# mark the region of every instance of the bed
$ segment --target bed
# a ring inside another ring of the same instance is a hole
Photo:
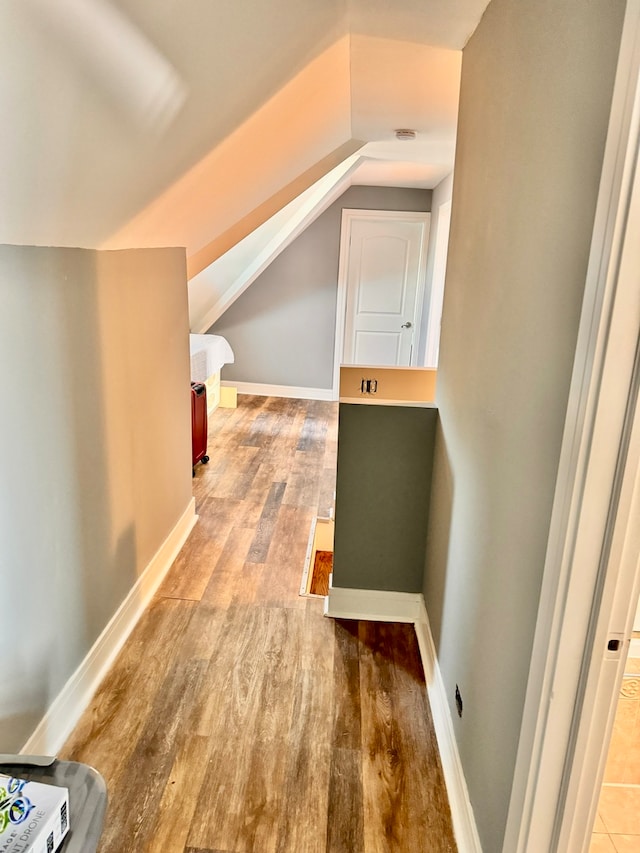
[[[221,388],[220,383],[220,372],[223,366],[234,362],[234,353],[227,340],[221,336],[205,334],[190,334],[191,382],[203,382],[207,388],[207,410],[210,415],[219,405],[230,407],[235,406],[235,389]]]

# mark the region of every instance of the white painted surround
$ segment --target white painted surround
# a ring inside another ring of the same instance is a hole
[[[90,702],[103,679],[164,578],[198,519],[195,513],[195,499],[192,498],[178,521],[77,669],[72,675],[54,701],[21,751],[24,754],[47,754],[54,755],[60,750]]]
[[[373,621],[388,621],[412,623],[415,628],[426,681],[428,697],[441,759],[452,816],[453,827],[459,853],[483,853],[470,800],[458,749],[447,697],[436,654],[423,595],[419,594],[376,590],[353,589],[333,587],[330,577],[330,590],[325,602],[325,615],[332,618],[343,618]]]

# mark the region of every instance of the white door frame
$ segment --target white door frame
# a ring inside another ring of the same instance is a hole
[[[332,389],[333,399],[337,400],[339,396],[339,388],[340,366],[343,360],[348,281],[348,265],[352,223],[356,219],[417,221],[426,223],[420,263],[421,271],[416,300],[416,319],[414,335],[419,331],[423,309],[426,271],[426,254],[429,236],[430,212],[349,209],[345,208],[342,212],[340,243],[337,298],[334,355],[333,385]],[[411,365],[418,364],[418,342],[415,338],[411,359]]]
[[[612,711],[617,699],[614,690],[624,650],[605,655],[607,637],[625,637],[636,601],[628,596],[626,615],[619,599],[639,587],[638,566],[640,543],[632,516],[638,501],[639,418],[635,400],[638,381],[636,357],[640,328],[640,253],[637,247],[640,217],[640,174],[637,168],[640,139],[640,0],[628,0],[614,93],[558,475],[537,622],[503,853],[577,853],[587,849],[601,773],[608,741]]]
[[[430,291],[425,349],[425,355],[422,362],[426,367],[437,369],[442,317],[450,227],[452,198],[439,205],[435,237],[433,269],[430,285]]]

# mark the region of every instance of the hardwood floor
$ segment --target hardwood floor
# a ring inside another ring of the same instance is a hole
[[[217,410],[210,421],[209,466],[197,465],[194,489],[200,521],[64,749],[61,757],[92,763],[106,778],[110,800],[100,853],[246,853],[449,853],[456,848],[415,635],[412,626],[328,620],[322,614],[322,600],[300,597],[298,593],[312,517],[328,514],[334,492],[337,418],[336,404],[242,396],[237,410]]]
[[[329,581],[333,566],[333,552],[329,551],[316,551],[313,563],[311,582],[309,588],[309,593],[324,596],[328,595],[329,589]]]

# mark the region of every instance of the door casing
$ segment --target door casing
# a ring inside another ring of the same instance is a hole
[[[418,290],[416,301],[416,317],[414,325],[414,335],[418,336],[424,303],[427,247],[429,236],[430,213],[424,212],[344,209],[342,213],[338,282],[335,346],[334,354],[333,398],[338,400],[340,365],[343,359],[345,336],[345,324],[347,305],[349,259],[352,223],[357,220],[386,221],[407,221],[424,223],[423,242],[421,254]],[[418,339],[414,336],[414,344],[410,363],[414,367],[418,362]]]

